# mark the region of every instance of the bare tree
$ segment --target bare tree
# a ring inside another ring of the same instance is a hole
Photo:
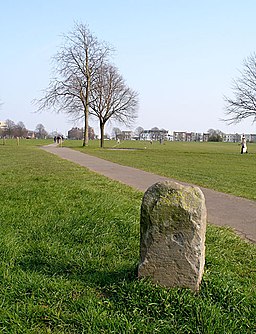
[[[39,125],[38,123],[35,130],[36,138],[41,139],[45,139],[48,134],[43,124],[39,123]]]
[[[112,129],[112,134],[115,138],[115,140],[117,140],[119,135],[123,132],[119,129],[121,128],[115,127]]]
[[[144,131],[144,128],[140,126],[136,128],[135,131],[135,135],[138,136],[139,140],[141,139],[141,135]]]
[[[100,125],[101,141],[100,146],[104,147],[104,132],[105,124],[111,119],[127,126],[131,125],[137,116],[138,98],[138,93],[127,86],[122,76],[114,66],[109,64],[103,64],[97,73],[97,77],[92,86],[92,99],[90,104],[91,114],[98,118]]]
[[[223,137],[224,133],[221,131],[217,129],[216,130],[214,129],[210,129],[208,130],[209,136],[208,141],[215,142],[219,142],[223,141]]]
[[[158,127],[153,127],[150,131],[150,136],[151,140],[159,140],[160,138],[160,131]]]
[[[38,101],[39,105],[38,111],[52,107],[58,112],[65,112],[74,116],[84,118],[84,136],[83,145],[88,145],[88,129],[89,107],[91,96],[92,86],[95,76],[102,64],[110,54],[111,48],[105,43],[101,42],[92,34],[87,26],[83,24],[76,24],[73,31],[64,36],[64,44],[54,58],[56,65],[55,70],[57,77],[53,79],[45,93],[44,97]]]
[[[28,129],[27,131],[26,127],[22,121],[21,121],[17,123],[14,130],[14,135],[17,137],[26,137],[27,135]]]
[[[4,130],[4,136],[8,136],[6,137],[10,138],[14,136],[15,123],[12,120],[8,119],[5,122],[6,126]]]
[[[243,65],[243,71],[240,71],[241,76],[237,79],[233,80],[232,91],[233,89],[234,98],[224,97],[226,113],[228,117],[225,121],[232,123],[237,123],[244,119],[249,117],[253,117],[253,122],[256,122],[256,54],[254,53],[248,57],[244,60]]]

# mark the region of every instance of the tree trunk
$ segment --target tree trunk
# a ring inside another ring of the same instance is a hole
[[[88,53],[88,49],[86,49],[86,76],[87,82],[86,86],[85,105],[85,111],[84,109],[85,117],[85,122],[84,137],[84,141],[83,146],[88,146],[89,140],[89,133],[88,129],[89,121],[88,123],[89,111],[89,103],[90,85],[90,75],[89,66]]]
[[[83,146],[87,145],[85,144],[86,142],[85,130],[86,128],[86,117],[84,113],[84,122],[83,137]]]
[[[88,146],[89,139],[88,126],[88,110],[86,110],[87,108],[85,110],[84,128],[84,131],[83,146]]]
[[[102,122],[100,122],[100,134],[101,132],[100,147],[103,148],[104,146],[104,123]]]

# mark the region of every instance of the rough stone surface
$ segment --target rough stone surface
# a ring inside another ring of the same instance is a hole
[[[183,186],[174,182],[168,181],[157,183],[149,188],[144,195],[141,208],[141,219],[140,226],[141,230],[140,243],[140,263],[138,269],[138,277],[150,277],[152,281],[166,287],[183,287],[198,291],[204,270],[205,254],[206,210],[204,195],[198,187]]]

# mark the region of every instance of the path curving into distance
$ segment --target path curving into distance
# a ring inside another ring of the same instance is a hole
[[[200,188],[203,192],[205,197],[208,217],[208,222],[220,226],[228,226],[234,229],[238,234],[256,244],[256,201],[249,200],[209,189],[201,187]],[[56,155],[63,159],[70,161],[87,168],[95,172],[144,192],[149,187],[153,184],[160,181],[171,180],[180,183],[185,184],[185,183],[151,173],[145,171],[111,162],[65,147],[59,147],[55,144],[45,146],[41,147],[43,150]]]

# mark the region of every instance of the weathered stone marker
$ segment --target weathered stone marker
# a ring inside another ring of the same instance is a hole
[[[166,287],[180,287],[189,288],[195,291],[198,290],[203,274],[205,258],[206,207],[204,195],[198,187],[184,186],[174,182],[168,181],[157,183],[149,188],[144,195],[141,208],[140,237],[140,263],[138,269],[138,277],[150,277],[152,281]]]

